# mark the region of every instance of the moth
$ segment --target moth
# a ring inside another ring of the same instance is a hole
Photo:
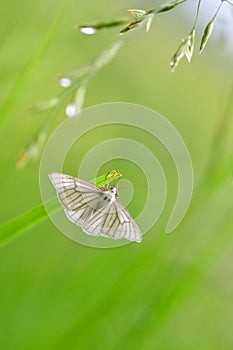
[[[123,206],[121,203],[116,200],[119,196],[116,186],[108,189],[106,186],[100,187],[78,178],[68,175],[56,172],[54,172],[48,175],[57,192],[58,199],[64,208],[65,213],[68,219],[77,225],[81,227],[84,232],[90,235],[107,237],[114,239],[120,239],[124,238],[131,241],[140,242],[142,241],[142,235],[138,226],[127,210]]]

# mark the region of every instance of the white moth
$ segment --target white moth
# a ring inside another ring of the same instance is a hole
[[[58,198],[61,204],[63,205],[65,213],[68,219],[77,225],[79,225],[85,233],[95,236],[102,236],[117,239],[125,238],[131,241],[141,242],[142,238],[142,235],[140,230],[136,223],[126,209],[122,205],[122,204],[116,201],[118,194],[116,187],[108,189],[102,188],[78,178],[60,173],[55,172],[48,175],[57,192]]]

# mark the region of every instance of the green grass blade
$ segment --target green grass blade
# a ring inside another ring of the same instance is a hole
[[[96,178],[95,180],[91,181],[92,182],[97,185],[97,186],[102,187],[107,184],[109,184],[118,179],[123,175],[117,170],[113,170],[106,175],[102,175]]]
[[[0,227],[0,246],[1,246],[16,238],[22,233],[31,227],[37,224],[47,218],[47,213],[45,209],[43,204],[40,204],[40,205],[15,218],[9,222]],[[48,204],[49,207],[51,211],[55,211],[59,209],[60,208],[57,200],[53,199]]]
[[[47,212],[43,204],[40,205],[15,218],[9,222],[5,224],[0,227],[0,247],[12,240],[16,238],[22,233],[31,227],[36,225],[40,222],[47,218],[48,216]],[[93,183],[100,187],[104,186],[106,183],[110,183],[116,180],[122,176],[122,175],[119,171],[113,170],[106,175],[102,175],[91,181]],[[61,209],[61,206],[56,197],[50,201],[46,203],[47,210],[51,213]]]

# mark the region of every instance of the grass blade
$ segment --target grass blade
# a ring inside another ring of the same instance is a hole
[[[2,246],[12,240],[16,238],[22,233],[31,227],[41,222],[48,217],[45,209],[43,204],[40,204],[40,205],[15,218],[9,222],[0,227],[0,246]],[[61,207],[59,207],[57,199],[53,199],[49,204],[49,208],[54,211],[59,209]]]
[[[18,237],[22,233],[31,227],[32,227],[46,219],[48,216],[47,212],[43,204],[39,205],[17,217],[5,224],[0,227],[0,247],[14,239]],[[119,171],[113,170],[106,175],[102,175],[91,181],[97,185],[97,186],[101,187],[107,184],[111,184],[114,181],[120,178],[122,175]],[[57,198],[53,198],[53,199],[46,203],[47,210],[51,213],[61,209],[61,206],[58,201]]]

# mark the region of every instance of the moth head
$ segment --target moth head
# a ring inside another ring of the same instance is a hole
[[[119,196],[118,191],[116,187],[112,187],[114,188],[110,188],[110,192],[115,195],[115,198],[118,198]]]

